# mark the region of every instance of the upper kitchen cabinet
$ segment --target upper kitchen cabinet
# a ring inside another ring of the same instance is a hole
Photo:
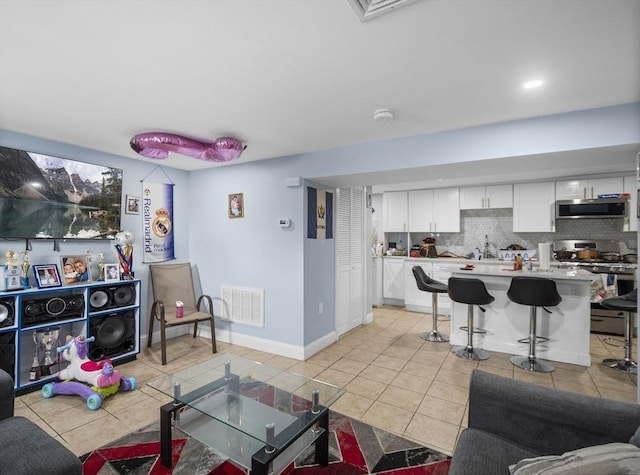
[[[513,232],[555,232],[555,182],[543,182],[541,183],[529,183],[515,184],[513,188]]]
[[[637,200],[638,192],[638,182],[636,176],[625,176],[623,179],[623,193],[629,193],[630,197],[629,202],[629,206],[627,211],[627,215],[624,222],[623,231],[631,231],[635,232],[638,231],[638,204]]]
[[[512,208],[513,204],[513,189],[512,185],[496,185],[492,186],[469,187],[460,189],[460,210],[471,209],[485,209]]]
[[[409,191],[409,232],[460,232],[460,214],[459,201],[460,197],[458,188],[446,189],[422,190]]]
[[[585,199],[597,199],[599,194],[623,193],[623,177],[614,177],[612,178],[590,179],[576,180],[556,181],[556,200]]]
[[[407,232],[408,216],[408,207],[407,194],[406,190],[401,192],[385,192],[383,195],[383,228],[384,232]]]

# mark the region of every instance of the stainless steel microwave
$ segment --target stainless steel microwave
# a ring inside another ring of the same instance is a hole
[[[560,200],[556,201],[556,219],[598,218],[622,218],[626,216],[628,199],[612,198],[610,199],[588,199]]]

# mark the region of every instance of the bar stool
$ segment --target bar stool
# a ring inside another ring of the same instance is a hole
[[[612,310],[623,311],[625,316],[625,326],[624,343],[625,353],[623,359],[604,359],[603,363],[613,368],[625,371],[632,374],[637,374],[637,363],[631,359],[632,355],[633,332],[634,328],[632,314],[637,313],[637,288],[630,292],[621,296],[604,299],[600,304],[604,307]]]
[[[534,277],[513,277],[507,295],[510,300],[516,303],[530,307],[529,337],[517,341],[521,343],[529,343],[529,354],[525,356],[513,356],[509,359],[515,365],[529,371],[542,372],[551,372],[556,369],[551,362],[536,358],[536,343],[540,341],[548,341],[547,337],[536,336],[537,318],[537,307],[541,307],[548,313],[552,312],[545,307],[557,306],[562,301],[562,297],[558,293],[555,281],[546,278]]]
[[[424,332],[419,335],[423,340],[434,342],[448,342],[449,340],[447,336],[438,332],[438,319],[437,315],[438,311],[437,294],[440,293],[447,293],[447,285],[443,283],[430,278],[424,271],[422,267],[418,266],[413,266],[412,270],[417,286],[422,291],[432,293],[432,304],[433,330],[430,332]]]
[[[468,325],[459,328],[467,332],[467,346],[457,346],[452,348],[451,352],[461,358],[473,360],[484,360],[489,358],[489,353],[481,349],[475,349],[473,346],[473,333],[486,333],[483,329],[475,328],[473,324],[474,316],[474,305],[478,306],[481,311],[485,313],[485,309],[481,306],[489,304],[495,300],[494,297],[489,294],[483,281],[479,279],[469,278],[450,277],[448,281],[448,294],[451,299],[456,302],[468,305]]]

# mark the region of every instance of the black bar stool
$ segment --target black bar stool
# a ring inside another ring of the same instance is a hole
[[[624,342],[625,354],[623,359],[604,359],[603,363],[613,368],[625,371],[632,374],[637,374],[637,363],[632,360],[632,351],[633,333],[634,327],[632,315],[637,313],[637,288],[630,292],[621,296],[604,299],[600,304],[604,307],[612,310],[623,311],[625,316],[625,327]]]
[[[551,372],[555,370],[554,366],[551,362],[536,358],[536,343],[540,341],[548,341],[548,338],[542,337],[536,335],[537,320],[537,307],[541,307],[548,313],[552,312],[545,307],[557,306],[562,301],[562,297],[559,295],[555,281],[546,278],[534,277],[513,277],[507,295],[510,300],[521,305],[526,305],[530,307],[530,328],[528,337],[517,341],[523,343],[529,343],[529,352],[528,356],[512,356],[510,359],[513,364],[526,370],[540,372]]]
[[[481,306],[489,304],[495,300],[494,297],[489,294],[483,281],[479,279],[471,278],[450,277],[448,281],[448,294],[451,299],[456,302],[468,305],[468,325],[459,328],[467,332],[467,346],[457,346],[451,349],[452,353],[461,358],[473,360],[484,360],[489,358],[489,353],[481,349],[475,349],[473,346],[473,333],[486,333],[483,329],[475,328],[473,324],[474,316],[474,306],[478,306],[481,311],[485,313],[485,309]]]
[[[422,291],[432,293],[432,302],[433,330],[430,332],[424,332],[419,335],[424,340],[432,342],[448,342],[449,340],[447,336],[442,334],[438,331],[438,319],[437,315],[438,311],[437,296],[438,293],[447,293],[447,285],[443,283],[430,278],[420,266],[413,266],[412,270],[417,286]]]

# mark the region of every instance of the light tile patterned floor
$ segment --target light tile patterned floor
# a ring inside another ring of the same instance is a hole
[[[431,315],[406,312],[403,308],[386,306],[374,310],[374,322],[343,335],[337,342],[304,362],[229,344],[219,343],[218,351],[236,354],[347,388],[348,392],[333,407],[336,411],[449,454],[453,451],[459,433],[466,425],[466,411],[469,378],[472,370],[477,368],[504,376],[600,397],[635,402],[637,377],[603,366],[600,362],[604,357],[622,357],[622,349],[604,344],[605,335],[591,335],[592,363],[591,368],[559,363],[554,373],[531,373],[512,366],[508,354],[492,353],[488,360],[477,362],[463,360],[450,353],[449,343],[432,343],[421,340],[418,335],[422,332],[431,330]],[[80,397],[60,396],[45,400],[38,391],[22,396],[16,401],[16,413],[35,421],[49,433],[63,442],[79,455],[158,420],[158,408],[168,400],[146,386],[146,382],[163,373],[171,373],[212,357],[209,340],[186,335],[169,341],[167,366],[161,366],[159,345],[155,345],[148,351],[145,347],[136,360],[117,367],[124,376],[134,376],[138,382],[138,390],[106,398],[99,410],[90,412]],[[450,321],[441,318],[438,330],[448,334]]]

